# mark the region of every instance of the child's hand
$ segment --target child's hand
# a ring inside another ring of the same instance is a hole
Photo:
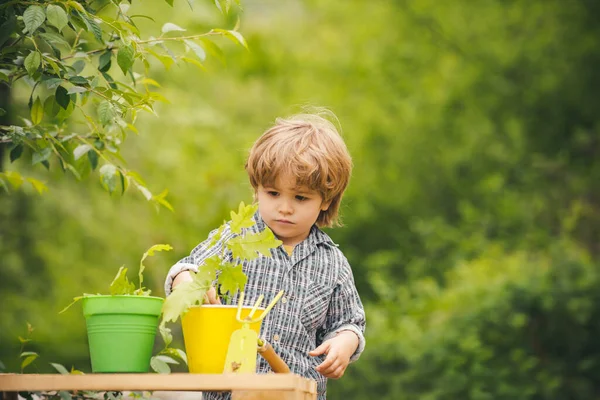
[[[187,271],[183,271],[176,275],[175,279],[173,281],[172,285],[172,289],[175,289],[175,287],[184,282],[192,281],[193,279],[190,272],[190,271],[185,270]]]
[[[221,304],[220,298],[217,295],[216,290],[212,285],[211,287],[207,292],[205,295],[205,301],[206,301],[210,304]]]
[[[327,340],[315,349],[307,353],[312,356],[327,354],[326,360],[314,369],[327,378],[336,379],[342,378],[349,363],[350,358],[357,348],[359,343],[357,335],[351,331],[342,331],[336,336]]]
[[[174,290],[176,286],[184,282],[188,282],[194,280],[190,272],[191,271],[183,271],[177,275],[173,281],[172,287]],[[216,293],[216,289],[212,286],[205,295],[205,299],[207,303],[212,304],[222,304]]]

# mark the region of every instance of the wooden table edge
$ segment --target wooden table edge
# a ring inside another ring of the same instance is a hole
[[[192,374],[184,373],[162,374],[151,374],[96,374],[74,375],[48,374],[0,374],[0,391],[37,391],[74,390],[104,391],[108,390],[123,391],[152,391],[156,390],[167,391],[215,391],[260,390],[268,391],[277,390],[299,390],[305,393],[316,394],[316,382],[294,374]]]

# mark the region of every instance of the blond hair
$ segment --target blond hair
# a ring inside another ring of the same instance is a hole
[[[340,226],[339,209],[342,197],[350,178],[352,167],[352,159],[343,140],[334,124],[322,116],[323,112],[317,114],[299,114],[286,118],[278,118],[273,126],[263,133],[251,148],[245,167],[251,184],[256,191],[259,186],[272,186],[280,174],[288,174],[296,179],[296,186],[307,187],[320,193],[325,203],[329,203],[328,209],[320,212],[316,222],[317,226],[322,227]],[[333,112],[325,112],[334,118]]]

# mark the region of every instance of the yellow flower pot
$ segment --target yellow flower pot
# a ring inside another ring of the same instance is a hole
[[[234,331],[241,328],[242,324],[236,321],[237,305],[204,305],[191,307],[182,319],[184,342],[188,360],[189,373],[216,374],[222,374],[231,336]],[[259,334],[262,321],[250,324],[250,328],[254,330]],[[241,316],[243,318],[248,315],[252,307],[243,307]],[[259,308],[252,317],[258,317],[265,308]]]

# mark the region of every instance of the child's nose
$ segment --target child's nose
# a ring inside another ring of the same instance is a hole
[[[293,212],[293,208],[291,202],[287,200],[282,200],[279,205],[279,211],[284,214],[289,214]]]

